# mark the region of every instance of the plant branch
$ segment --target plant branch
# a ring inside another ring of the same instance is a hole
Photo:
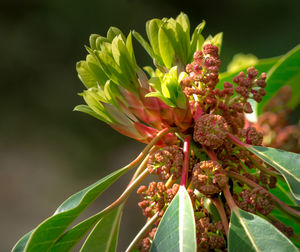
[[[213,150],[203,147],[204,150],[212,161],[217,161],[218,163],[218,160],[215,153],[214,154]]]
[[[159,212],[157,212],[143,227],[140,231],[132,241],[126,250],[126,252],[130,252],[131,251],[136,247],[136,245],[145,235],[151,228],[155,222],[156,222],[159,216]]]
[[[223,192],[226,200],[231,210],[231,211],[235,211],[238,208],[230,192],[227,183],[223,188]]]
[[[281,174],[275,171],[273,171],[269,169],[263,165],[260,164],[255,158],[248,154],[249,155],[247,155],[249,159],[253,162],[256,167],[267,174],[273,176],[282,180],[283,181],[285,181]]]
[[[134,165],[135,166],[143,160],[154,145],[162,138],[167,134],[172,132],[175,131],[175,128],[166,128],[162,130],[151,140],[151,141],[143,150],[135,160],[131,162],[128,166]]]
[[[219,197],[217,198],[213,198],[211,199],[213,203],[217,209],[221,219],[221,221],[223,225],[225,232],[225,233],[228,238],[228,228],[229,228],[227,216],[225,212],[223,204]]]
[[[191,137],[189,135],[184,138],[184,158],[183,162],[182,175],[180,185],[186,186],[187,177],[189,166],[189,159],[190,143]]]
[[[300,212],[290,207],[275,196],[267,191],[267,190],[253,181],[237,173],[230,171],[225,171],[223,172],[232,178],[233,178],[240,181],[245,183],[252,188],[258,188],[263,191],[268,193],[271,197],[275,204],[277,208],[283,211],[287,214],[294,217],[297,221],[299,224]]]

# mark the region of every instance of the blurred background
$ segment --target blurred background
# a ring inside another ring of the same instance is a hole
[[[82,98],[76,95],[84,89],[77,76],[74,63],[85,58],[86,52],[84,48],[91,33],[105,34],[110,26],[119,27],[126,35],[132,28],[145,35],[145,22],[150,18],[175,17],[182,11],[188,14],[193,28],[204,19],[207,23],[204,35],[215,34],[223,30],[224,34],[222,53],[223,71],[235,53],[252,53],[261,58],[277,56],[287,52],[300,42],[300,0],[284,1],[280,0],[246,1],[235,0],[229,1],[195,1],[153,0],[149,1],[127,0],[88,0],[84,1],[68,0],[55,0],[47,1],[29,0],[25,2],[14,0],[2,0],[0,4],[0,81],[1,85],[0,128],[0,251],[9,251],[19,238],[53,213],[58,206],[69,196],[128,163],[142,150],[143,145],[117,133],[105,124],[82,113],[71,112],[75,105],[82,103]],[[137,196],[133,195],[127,205],[122,219],[118,250],[123,252],[145,220],[137,205]],[[102,209],[119,195],[128,183],[130,173],[119,181],[88,209],[86,216]],[[137,62],[141,66],[151,64],[151,60],[135,41]]]

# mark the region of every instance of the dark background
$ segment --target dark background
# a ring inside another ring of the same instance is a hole
[[[179,2],[164,0],[139,1],[135,0],[88,0],[84,1],[64,0],[39,1],[29,0],[23,2],[12,0],[0,2],[0,81],[1,85],[0,98],[0,224],[0,251],[9,251],[20,237],[54,212],[56,208],[70,195],[89,185],[107,174],[125,165],[136,156],[144,146],[115,132],[107,125],[81,113],[71,112],[75,105],[82,103],[81,98],[76,94],[84,89],[77,76],[74,63],[85,58],[86,52],[84,48],[91,33],[105,35],[109,26],[118,26],[126,35],[132,28],[145,35],[144,27],[147,20],[156,17],[176,17],[181,10],[188,14],[193,28],[204,19],[208,22],[203,34],[207,35],[223,31],[224,35],[222,52],[223,70],[234,54],[241,52],[254,54],[260,58],[277,56],[285,53],[300,42],[299,0],[221,1],[183,1]],[[136,204],[137,198],[133,196],[126,206],[121,226],[119,251],[123,251],[142,225],[144,219]],[[94,213],[102,209],[119,195],[128,182],[128,176],[121,179],[114,188],[108,191],[88,209],[88,214]],[[144,53],[139,45],[135,43],[137,59],[140,65],[151,64],[150,58]]]

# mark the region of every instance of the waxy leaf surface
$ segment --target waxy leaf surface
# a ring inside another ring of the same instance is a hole
[[[129,171],[127,167],[121,169],[114,172],[88,187],[73,195],[62,204],[56,211],[53,216],[50,217],[43,222],[31,233],[30,237],[27,242],[24,250],[18,250],[21,251],[25,251],[29,252],[34,251],[38,252],[43,251],[48,251],[68,227],[80,214],[90,204],[106,189],[122,175],[127,171]]]
[[[180,188],[178,192],[167,209],[159,225],[151,247],[150,252],[196,252],[197,250],[196,238],[195,229],[195,224],[192,204],[189,195],[184,187],[180,185]]]
[[[80,251],[83,252],[99,252],[97,251],[106,252],[115,252],[116,250],[118,238],[119,227],[122,213],[123,205],[119,206],[121,207],[116,208],[109,213],[104,216],[97,224],[91,232],[87,238],[85,242]]]
[[[265,162],[270,165],[282,174],[290,188],[291,192],[296,199],[300,200],[300,155],[298,154],[268,147],[256,146],[250,146],[250,145],[246,148],[253,153]]]
[[[268,252],[272,251],[285,252],[294,252],[299,251],[290,240],[276,228],[271,224],[262,218],[258,216],[242,210],[237,208],[235,211],[232,211],[229,228],[228,247],[228,252],[238,252],[242,251],[253,252]]]

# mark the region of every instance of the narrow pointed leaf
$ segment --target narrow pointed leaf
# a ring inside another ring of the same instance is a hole
[[[300,44],[293,49],[281,58],[270,70],[268,74],[266,90],[266,95],[261,103],[258,104],[258,110],[260,114],[268,101],[268,100],[273,97],[282,86],[287,85],[291,86],[293,96],[289,103],[293,107],[299,104],[300,100],[299,86],[300,80],[300,63],[299,65],[300,57]]]
[[[159,37],[158,32],[159,34],[159,28],[161,27],[162,21],[158,19],[151,19],[153,20],[149,20],[146,24],[146,30],[149,41],[155,55],[156,55],[155,58],[158,63],[158,64],[163,65],[163,62],[160,55],[159,44]]]
[[[192,204],[189,195],[184,187],[180,185],[180,188],[178,192],[167,209],[159,225],[151,247],[150,252],[162,252],[160,251],[169,252],[193,252],[197,251],[196,235],[195,230],[195,223]]]
[[[34,230],[31,231],[26,234],[16,243],[11,252],[25,252],[25,247],[28,241],[31,234]]]
[[[48,252],[63,252],[70,251],[97,223],[98,222],[106,215],[105,211],[103,211],[93,216],[92,216],[76,225],[63,234],[55,243]]]
[[[113,210],[107,214],[101,219],[90,233],[80,251],[83,252],[99,252],[97,251],[106,252],[114,252],[116,251],[118,236],[119,227],[122,213],[123,205]]]
[[[298,250],[290,240],[276,228],[271,224],[262,218],[256,215],[244,211],[240,209],[235,209],[237,210],[232,211],[229,228],[228,247],[228,251],[231,252],[245,251],[250,252],[268,252],[272,251],[291,252],[297,252]]]
[[[157,58],[156,57],[156,55],[155,55],[153,50],[149,44],[138,32],[134,31],[133,30],[133,35],[135,38],[141,45],[150,56],[153,59]]]
[[[108,124],[111,124],[112,122],[110,118],[106,118],[108,117],[104,114],[101,114],[97,113],[90,108],[89,106],[85,105],[77,105],[74,109],[74,111],[77,111],[85,113],[94,117],[99,120],[100,120]]]
[[[273,167],[282,174],[290,188],[291,192],[296,199],[300,201],[300,168],[299,170],[300,164],[300,154],[298,154],[268,147],[256,146],[250,146],[250,145],[246,148],[253,153],[265,162]]]
[[[49,250],[72,222],[77,218],[84,209],[89,205],[105,190],[122,175],[129,169],[125,167],[112,173],[97,182],[77,193],[73,195],[63,203],[56,211],[53,216],[50,217],[40,224],[32,233],[26,245],[26,251],[29,252],[37,251],[35,252],[45,251]]]
[[[172,66],[175,54],[174,50],[172,46],[172,42],[170,41],[166,32],[162,25],[161,26],[158,33],[159,45],[159,49],[160,55],[164,64],[167,68],[171,68]]]

